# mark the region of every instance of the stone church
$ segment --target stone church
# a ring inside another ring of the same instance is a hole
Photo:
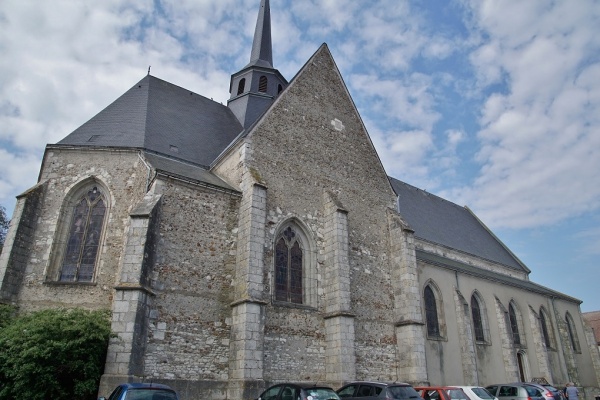
[[[37,184],[19,196],[0,262],[0,301],[17,305],[22,312],[50,307],[79,307],[111,310],[114,336],[110,342],[99,394],[106,396],[115,384],[125,381],[153,380],[176,387],[183,399],[251,399],[271,383],[285,381],[320,382],[336,388],[351,380],[399,381],[436,385],[482,385],[542,378],[559,386],[571,381],[585,390],[588,399],[599,393],[600,359],[591,329],[582,320],[579,300],[529,281],[530,270],[469,210],[387,175],[327,45],[320,46],[290,82],[273,66],[269,1],[262,0],[249,63],[231,76],[229,101],[226,106],[149,74],[86,123],[55,144],[46,145]]]

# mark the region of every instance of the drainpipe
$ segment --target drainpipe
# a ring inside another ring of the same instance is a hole
[[[139,158],[146,167],[147,169],[146,188],[146,193],[149,191],[150,187],[150,183],[151,179],[150,178],[151,172],[151,168],[141,155],[141,152],[138,152],[138,156]]]

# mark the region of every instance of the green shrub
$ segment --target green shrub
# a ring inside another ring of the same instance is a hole
[[[0,304],[0,329],[1,329],[5,326],[9,325],[11,323],[15,316],[16,310],[14,306],[4,304]]]
[[[109,312],[103,311],[96,311],[52,309],[17,317],[0,329],[0,399],[25,399],[38,400],[51,399],[55,400],[68,399],[94,399],[97,392],[99,380],[103,370],[110,332]]]

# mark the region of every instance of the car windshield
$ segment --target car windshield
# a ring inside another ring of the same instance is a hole
[[[307,395],[308,400],[340,400],[340,398],[335,391],[329,388],[306,388],[305,391]]]
[[[421,397],[419,395],[413,387],[409,386],[389,386],[388,391],[391,395],[393,399],[417,399]]]
[[[140,389],[130,388],[127,392],[125,400],[177,400],[176,394],[172,391],[161,389],[139,388]]]
[[[494,399],[494,396],[490,394],[487,390],[481,387],[476,387],[471,389],[475,395],[482,399]]]

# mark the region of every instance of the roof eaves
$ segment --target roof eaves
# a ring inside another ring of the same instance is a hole
[[[439,243],[433,241],[416,235],[414,237],[420,241],[432,244],[449,250],[455,252],[462,254],[481,260],[485,262],[489,262],[513,270],[520,272],[524,272],[514,267],[500,262],[495,260],[493,260],[455,248]]]
[[[581,300],[575,298],[553,290],[528,280],[524,280],[512,277],[470,265],[454,260],[420,250],[416,250],[416,258],[430,264],[442,267],[469,275],[497,282],[506,285],[511,286],[564,300],[581,304]]]
[[[527,274],[531,273],[531,271],[499,238],[487,227],[468,206],[465,205],[464,207],[476,220],[480,224],[510,255],[525,271]]]

